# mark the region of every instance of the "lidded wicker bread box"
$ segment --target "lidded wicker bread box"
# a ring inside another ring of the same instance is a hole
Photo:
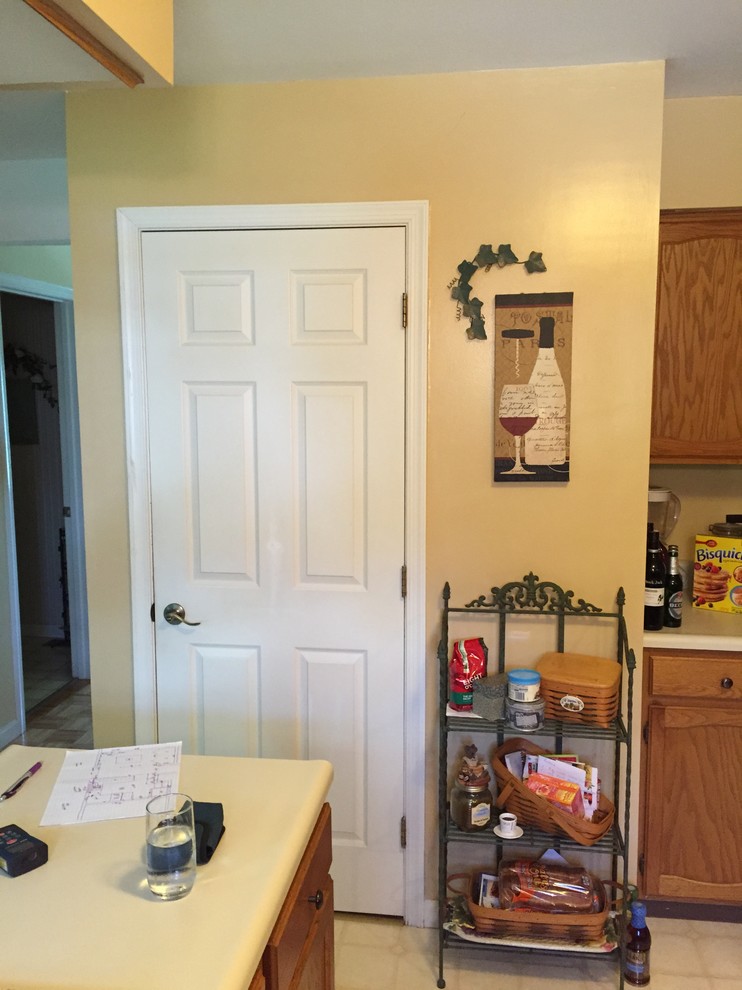
[[[540,693],[545,703],[545,716],[549,718],[607,727],[618,714],[621,664],[607,658],[568,652],[550,652],[542,655],[535,667],[541,677]]]

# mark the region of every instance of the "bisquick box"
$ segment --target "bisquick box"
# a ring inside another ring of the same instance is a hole
[[[692,602],[693,607],[719,612],[742,614],[742,539],[723,537],[711,534],[704,534],[695,536],[695,553],[693,571]]]

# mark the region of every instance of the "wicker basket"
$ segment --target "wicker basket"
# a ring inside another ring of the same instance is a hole
[[[540,693],[545,703],[545,717],[564,721],[595,725],[608,728],[618,713],[621,666],[615,661],[605,658],[573,653],[553,653],[545,653],[535,666],[541,677]]]
[[[604,896],[601,911],[587,914],[562,914],[483,907],[471,895],[478,889],[480,873],[471,874],[463,873],[448,877],[448,886],[452,893],[463,893],[478,934],[506,938],[553,940],[575,943],[594,943],[602,940],[610,906]],[[465,891],[458,891],[452,886],[455,881],[464,881],[466,885]]]
[[[577,818],[559,809],[527,788],[523,782],[510,773],[503,760],[507,754],[521,750],[531,755],[546,755],[547,751],[524,738],[510,738],[493,753],[491,762],[498,786],[497,806],[517,815],[519,823],[533,825],[550,834],[562,834],[585,846],[594,845],[611,829],[615,814],[615,806],[602,794],[598,806],[591,820]]]

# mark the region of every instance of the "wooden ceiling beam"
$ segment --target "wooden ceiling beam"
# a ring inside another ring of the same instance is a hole
[[[26,4],[34,10],[81,48],[117,78],[131,88],[144,83],[143,77],[128,65],[75,19],[65,10],[52,0],[23,0]]]

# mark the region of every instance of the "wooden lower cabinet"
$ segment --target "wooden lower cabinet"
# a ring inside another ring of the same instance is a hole
[[[262,963],[249,990],[334,990],[334,921],[333,888],[329,872],[332,856],[331,817],[329,805],[325,803],[263,955]]]
[[[334,917],[332,895],[332,880],[329,884],[329,896],[322,911],[317,914],[298,966],[296,978],[291,984],[291,990],[329,990],[334,987]]]
[[[742,653],[649,649],[644,650],[643,752],[642,756],[640,867],[641,896],[649,900],[740,906],[742,902],[742,778],[738,768],[742,754]]]
[[[265,979],[261,963],[254,975],[249,987],[248,990],[265,990],[266,986]]]

